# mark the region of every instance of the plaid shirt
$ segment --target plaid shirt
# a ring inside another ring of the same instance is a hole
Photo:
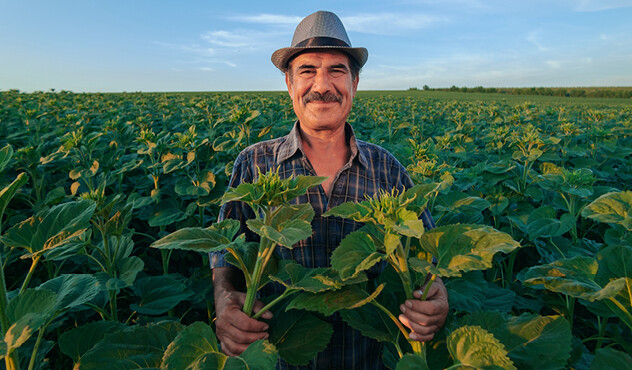
[[[281,259],[291,259],[309,268],[322,267],[329,267],[331,254],[345,236],[361,227],[361,223],[337,217],[322,217],[323,213],[329,209],[349,201],[359,202],[365,200],[365,196],[373,196],[380,189],[390,191],[394,188],[400,189],[411,188],[413,184],[404,167],[386,150],[376,145],[356,140],[351,126],[347,123],[346,131],[351,151],[351,158],[340,170],[336,177],[329,198],[321,185],[310,189],[306,194],[295,199],[294,203],[309,203],[313,206],[315,213],[312,225],[314,231],[311,237],[298,243],[292,249],[277,247],[275,251]],[[235,162],[229,187],[235,187],[242,183],[256,182],[257,166],[263,173],[278,168],[281,179],[299,175],[317,175],[303,151],[298,121],[290,133],[284,137],[254,144],[240,153]],[[375,340],[365,337],[342,321],[339,315],[335,314],[330,319],[334,327],[334,333],[326,350],[320,354],[305,367],[292,367],[281,361],[277,367],[281,369],[384,369],[381,358],[382,345]],[[242,231],[247,233],[247,238],[256,238],[256,235],[248,230],[245,224],[246,219],[254,218],[253,210],[242,202],[230,202],[222,206],[219,219],[232,218],[242,221]],[[228,266],[221,253],[211,253],[211,268]],[[427,209],[421,216],[427,229],[436,227],[432,218]],[[278,295],[283,291],[283,286],[269,284],[263,293]]]

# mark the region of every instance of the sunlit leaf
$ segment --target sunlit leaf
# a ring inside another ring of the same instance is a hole
[[[385,255],[378,252],[372,238],[364,232],[360,231],[356,231],[349,234],[342,240],[340,244],[333,252],[331,256],[331,266],[340,273],[340,276],[344,279],[355,277],[363,271],[367,270],[383,259]]]
[[[335,312],[345,309],[353,309],[362,306],[376,298],[385,286],[381,285],[371,294],[369,294],[357,286],[351,286],[343,288],[339,290],[330,290],[319,293],[302,292],[295,296],[288,304],[288,309],[292,308],[316,311],[328,317]]]
[[[459,325],[471,325],[483,328],[489,332],[504,345],[508,356],[516,366],[522,369],[544,369],[549,370],[563,368],[570,356],[572,335],[568,321],[563,316],[543,316],[532,314],[525,314],[518,316],[511,316],[489,311],[487,312],[478,312],[459,319]]]
[[[197,361],[199,357],[207,353],[219,352],[218,343],[217,339],[213,331],[207,324],[200,322],[195,322],[180,331],[174,341],[169,344],[164,354],[161,367],[165,369],[172,369],[176,370],[188,368]]]
[[[622,191],[624,192],[609,193],[602,195],[583,209],[581,214],[584,217],[593,219],[599,222],[618,224],[623,226],[628,231],[632,230],[632,191]]]
[[[488,226],[459,224],[455,225],[442,226],[425,232],[420,240],[422,248],[437,259],[437,271],[440,276],[460,276],[461,272],[491,268],[493,256],[499,252],[508,253],[519,247],[519,243],[515,241],[507,234],[494,229]]]
[[[6,234],[2,237],[2,241],[8,246],[24,249],[31,253],[43,252],[50,249],[61,246],[65,243],[80,236],[88,225],[96,206],[93,201],[85,200],[77,202],[70,202],[55,206],[34,216],[31,217],[8,230]]]
[[[509,369],[517,369],[507,356],[507,352],[504,347],[492,334],[480,327],[476,326],[464,326],[457,329],[450,334],[447,339],[447,344],[450,354],[454,359],[456,364],[477,368],[488,369],[496,368]]]
[[[162,249],[176,249],[189,250],[201,252],[207,252],[224,249],[231,244],[234,236],[239,231],[239,221],[231,219],[227,219],[213,224],[206,228],[201,228],[197,227],[180,229],[166,236],[151,244],[151,247]],[[243,237],[235,241],[236,244],[243,243]]]

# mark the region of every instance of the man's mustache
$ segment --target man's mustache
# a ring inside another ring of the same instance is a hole
[[[313,91],[309,93],[303,98],[304,103],[306,104],[313,101],[332,102],[336,102],[341,103],[343,99],[339,96],[333,93],[328,91],[324,93],[320,93],[315,91]]]

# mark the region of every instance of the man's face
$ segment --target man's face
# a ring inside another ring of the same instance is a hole
[[[289,94],[292,99],[294,110],[301,124],[301,129],[317,131],[337,129],[344,125],[352,106],[352,101],[356,93],[358,78],[352,79],[349,63],[349,58],[345,53],[338,51],[327,51],[320,50],[301,54],[290,63],[290,70],[285,76]]]

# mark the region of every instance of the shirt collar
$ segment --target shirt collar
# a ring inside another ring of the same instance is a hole
[[[302,146],[302,142],[300,138],[299,126],[299,122],[296,121],[290,133],[286,136],[286,140],[279,147],[278,161],[280,163],[288,159],[299,150],[304,157],[304,151]],[[351,153],[350,162],[357,157],[359,161],[363,166],[368,167],[368,161],[364,153],[359,149],[354,131],[350,124],[346,122],[345,127],[346,134],[348,134]]]

